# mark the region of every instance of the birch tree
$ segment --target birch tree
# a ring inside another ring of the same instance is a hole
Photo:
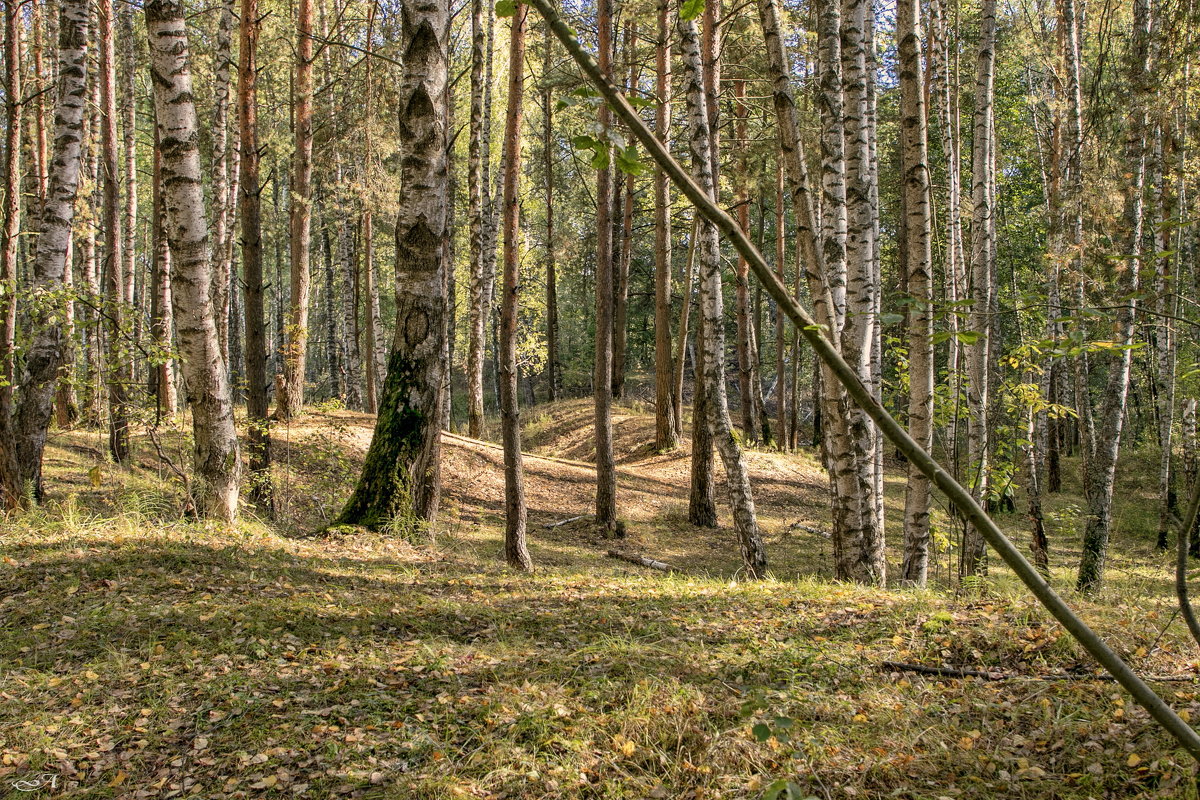
[[[934,385],[932,289],[931,270],[931,211],[925,99],[925,82],[921,64],[922,31],[919,0],[897,0],[897,35],[900,65],[901,117],[900,125],[905,219],[903,246],[906,250],[908,294],[912,301],[909,311],[909,391],[908,422],[910,436],[927,451],[933,441],[933,399]],[[923,586],[927,579],[929,552],[930,481],[910,462],[908,468],[905,508],[904,551],[901,580]]]
[[[403,0],[399,44],[404,56],[399,89],[400,189],[395,231],[396,263],[395,293],[397,320],[375,430],[359,480],[338,522],[378,528],[392,521],[409,530],[426,528],[436,517],[440,496],[440,426],[442,421],[445,286],[448,192],[446,94],[449,66],[447,46],[448,0]]]
[[[42,460],[52,409],[55,384],[67,350],[60,314],[60,310],[80,174],[83,119],[88,97],[87,82],[89,27],[89,4],[80,0],[62,0],[59,5],[58,64],[54,121],[53,153],[49,164],[47,198],[43,206],[33,264],[30,326],[34,334],[25,354],[24,367],[20,376],[21,398],[9,431],[14,437],[16,470],[1,469],[0,478],[7,482],[0,490],[5,506],[12,506],[27,496],[23,489],[30,486],[34,500],[43,498]]]
[[[162,205],[166,219],[165,230],[171,256],[171,294],[188,402],[193,417],[195,485],[192,493],[198,514],[231,522],[237,514],[240,461],[229,382],[216,327],[216,315],[210,303],[211,257],[199,149],[199,124],[194,102],[185,3],[153,0],[144,6],[150,48],[157,135],[162,155]]]
[[[716,226],[705,218],[699,222],[697,233],[697,256],[700,272],[700,306],[705,334],[702,356],[702,379],[708,393],[708,422],[724,465],[734,520],[744,565],[750,578],[765,577],[767,559],[758,528],[749,476],[743,453],[733,433],[725,390],[724,367],[724,314],[718,232]],[[681,52],[684,66],[684,85],[687,102],[689,147],[694,172],[702,189],[715,201],[716,189],[712,171],[712,139],[698,33],[694,20],[681,18],[679,23]]]

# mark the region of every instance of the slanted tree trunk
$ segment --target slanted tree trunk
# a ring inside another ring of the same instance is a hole
[[[483,21],[484,0],[472,0],[471,10],[472,38],[471,65],[471,102],[468,151],[468,216],[471,272],[469,289],[467,378],[468,435],[480,439],[484,434],[483,374],[488,310],[492,288],[492,277],[486,273],[487,260],[485,256],[487,215],[485,209],[488,176],[483,165],[490,143],[485,135],[484,107],[485,83],[485,44],[487,62],[491,59],[490,40],[486,40]],[[490,4],[487,13],[492,14]]]
[[[125,323],[127,309],[122,252],[120,186],[118,149],[114,28],[114,8],[112,0],[98,0],[97,5],[100,99],[100,129],[101,133],[100,166],[102,185],[102,227],[104,239],[103,269],[105,277],[106,309],[108,318],[107,379],[110,408],[109,413],[108,448],[114,462],[125,464],[129,459],[129,424],[126,391],[126,373],[127,349]]]
[[[616,511],[616,480],[612,438],[613,301],[612,206],[613,178],[611,166],[607,164],[597,171],[596,204],[597,243],[595,289],[595,350],[593,383],[594,401],[596,484],[596,523],[608,537],[618,534]],[[612,79],[612,0],[597,0],[598,62],[607,79]],[[599,125],[602,138],[608,137],[612,113],[606,104],[601,104],[599,111]]]
[[[405,54],[399,89],[400,187],[395,234],[396,252],[396,327],[374,433],[358,483],[338,522],[378,528],[390,522],[410,533],[426,528],[436,517],[440,496],[440,430],[443,400],[445,283],[448,191],[446,103],[448,63],[448,0],[402,0],[400,51]]]
[[[34,256],[32,289],[35,296],[57,292],[63,287],[80,175],[80,158],[84,110],[87,104],[87,47],[89,35],[88,3],[78,0],[61,0],[59,7],[58,70],[53,157],[49,167],[49,182]],[[21,501],[26,485],[31,487],[34,500],[42,498],[42,458],[49,425],[56,380],[67,351],[58,303],[31,303],[30,326],[33,338],[25,354],[24,368],[20,378],[21,398],[10,432],[14,437],[16,469],[0,468],[0,498],[7,507]]]
[[[174,321],[172,310],[171,254],[166,232],[166,211],[162,195],[162,149],[156,119],[154,136],[151,233],[152,253],[152,291],[151,332],[157,359],[151,366],[150,393],[155,400],[158,415],[173,416],[177,410],[177,398],[170,353],[173,339]],[[224,369],[223,360],[220,367]]]
[[[977,57],[974,126],[972,150],[971,303],[969,322],[973,341],[966,351],[967,369],[968,430],[967,459],[968,483],[978,501],[983,502],[988,495],[990,466],[989,415],[990,396],[989,385],[990,361],[988,357],[992,332],[992,309],[995,287],[994,246],[995,226],[993,200],[993,118],[996,25],[996,0],[983,0],[980,39]],[[975,527],[965,528],[959,568],[960,577],[975,576],[982,570],[985,545],[982,535]]]
[[[904,242],[908,272],[908,293],[912,300],[908,322],[909,352],[909,395],[908,418],[909,434],[927,451],[933,443],[933,399],[934,385],[932,289],[931,212],[925,98],[925,83],[921,62],[922,31],[919,0],[899,0],[897,7],[897,35],[900,65],[901,116],[900,127],[906,220]],[[906,490],[904,536],[905,550],[901,580],[923,587],[927,579],[929,554],[931,487],[929,480],[909,461]]]
[[[662,167],[656,167],[654,175],[655,235],[655,448],[660,451],[674,450],[680,444],[675,416],[677,412],[672,395],[672,383],[675,366],[672,361],[670,308],[671,302],[671,252],[672,244],[670,183]],[[671,129],[671,40],[672,30],[668,0],[658,0],[657,10],[658,18],[656,57],[656,136],[669,146]]]
[[[520,218],[519,185],[521,170],[521,132],[522,127],[527,7],[518,3],[513,19],[510,37],[508,100],[504,138],[503,208],[502,215],[503,247],[503,287],[501,304],[500,361],[500,400],[505,474],[505,557],[508,564],[521,571],[530,571],[532,563],[526,544],[526,509],[518,395],[517,336],[520,276],[519,271]]]
[[[700,307],[703,320],[704,341],[702,349],[702,381],[707,393],[708,421],[725,468],[734,520],[744,565],[749,577],[757,579],[765,576],[767,559],[758,529],[748,470],[730,421],[724,381],[724,315],[718,232],[714,224],[705,218],[698,225],[698,260],[700,267]],[[684,83],[688,107],[690,149],[694,172],[702,189],[715,201],[716,191],[712,170],[712,140],[699,41],[694,20],[680,19],[681,49],[685,68]]]
[[[238,108],[240,135],[240,180],[241,246],[243,272],[245,335],[244,344],[250,485],[252,500],[269,515],[273,515],[274,503],[271,481],[271,447],[269,423],[267,361],[262,254],[260,155],[257,125],[257,48],[261,25],[257,0],[241,0],[239,57]]]
[[[171,291],[188,404],[193,416],[195,485],[193,490],[196,512],[210,518],[232,521],[237,513],[240,461],[229,381],[218,338],[215,313],[210,303],[211,260],[199,149],[198,120],[193,98],[185,3],[152,0],[146,4],[146,21],[150,46],[157,133],[162,154],[162,201],[166,219],[165,232],[172,260]],[[245,19],[254,20],[253,0],[247,0],[252,5]]]
[[[234,0],[225,0],[220,12],[216,39],[214,93],[214,109],[212,121],[212,203],[211,212],[213,237],[211,262],[212,270],[210,288],[216,328],[222,358],[227,366],[232,363],[229,346],[231,262],[232,251],[229,232],[232,228],[235,203],[230,201],[229,129],[228,116],[232,67],[231,47],[232,33],[235,23]]]
[[[284,367],[280,395],[276,399],[276,416],[282,420],[292,419],[300,413],[304,404],[309,312],[312,201],[311,187],[313,135],[313,38],[312,0],[299,0],[297,7],[294,84],[295,98],[295,128],[290,201],[290,302],[286,327],[284,331]]]
[[[1095,366],[1107,367],[1108,374],[1103,398],[1100,405],[1094,446],[1085,455],[1087,464],[1084,489],[1088,512],[1076,589],[1084,593],[1096,590],[1102,582],[1111,525],[1112,498],[1132,362],[1132,348],[1136,318],[1136,295],[1140,286],[1140,270],[1143,257],[1144,191],[1149,110],[1148,103],[1153,91],[1150,46],[1152,25],[1151,0],[1134,0],[1133,28],[1129,57],[1129,81],[1132,91],[1125,141],[1125,168],[1131,173],[1124,200],[1124,221],[1128,237],[1127,258],[1121,268],[1105,282],[1115,287],[1119,305],[1115,313],[1114,340],[1121,349],[1098,354]]]

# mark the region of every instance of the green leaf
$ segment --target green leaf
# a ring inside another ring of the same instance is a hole
[[[516,0],[498,0],[495,6],[495,12],[497,17],[510,17],[515,16],[517,8],[517,4]]]
[[[598,145],[594,150],[590,165],[594,169],[600,170],[605,169],[609,166],[610,160],[608,149],[601,143],[597,143]]]
[[[580,135],[572,138],[571,141],[573,146],[579,150],[587,150],[594,149],[598,142],[590,136],[584,135]]]
[[[900,314],[890,313],[882,313],[879,318],[880,323],[884,325],[888,325],[900,323],[904,320],[904,316]]]
[[[771,728],[766,723],[758,723],[752,727],[752,733],[756,740],[760,742],[764,742],[770,738],[772,734]]]
[[[956,337],[962,344],[971,345],[975,344],[981,339],[981,334],[977,331],[962,330],[957,332]]]
[[[680,18],[684,20],[690,20],[695,19],[703,13],[704,7],[704,0],[683,0],[680,10]]]
[[[622,172],[628,175],[636,176],[641,175],[644,171],[644,165],[640,162],[635,144],[627,147],[621,148],[616,148],[616,166]]]
[[[654,105],[654,100],[647,98],[634,96],[626,98],[630,105],[635,108],[644,108]]]

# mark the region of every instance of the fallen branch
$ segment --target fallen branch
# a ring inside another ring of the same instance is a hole
[[[587,518],[589,515],[585,514],[571,517],[557,522],[547,523],[543,526],[547,529],[551,529],[563,526],[579,520]]]
[[[582,47],[574,30],[565,23],[550,0],[528,0],[627,128],[644,146],[648,154],[702,215],[715,224],[739,255],[745,257],[750,268],[772,298],[846,390],[850,400],[857,404],[896,448],[948,498],[1063,627],[1104,667],[1195,760],[1200,761],[1200,735],[1139,677],[1121,657],[1074,612],[995,523],[973,495],[911,437],[903,425],[890,415],[829,338],[829,334],[786,288],[744,230],[713,199],[670,154],[669,149],[658,140],[623,94],[603,73],[592,56]],[[777,92],[780,109],[795,102],[786,84]]]
[[[1113,682],[1117,678],[1107,673],[1072,674],[1066,673],[1056,673],[1036,675],[1009,674],[1000,672],[989,672],[977,670],[929,666],[904,662],[885,661],[880,664],[880,670],[903,671],[943,678],[954,679],[970,677],[993,681],[1010,680],[1039,681],[1090,681]],[[1195,675],[1147,675],[1144,680],[1155,682],[1193,682],[1199,678]]]
[[[798,521],[789,525],[789,529],[795,529],[799,530],[826,538],[831,538],[831,533],[819,529],[802,523]]]
[[[676,571],[675,568],[663,562],[643,556],[635,554],[629,554],[614,550],[608,550],[607,555],[612,558],[643,566],[661,571],[669,572]]]

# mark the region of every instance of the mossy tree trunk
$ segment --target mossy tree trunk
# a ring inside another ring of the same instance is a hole
[[[400,50],[404,55],[399,107],[401,186],[396,225],[396,327],[374,433],[361,476],[338,522],[380,528],[393,520],[415,527],[430,523],[436,516],[440,495],[440,425],[442,417],[446,250],[448,195],[446,93],[448,64],[447,41],[448,0],[403,0]]]

